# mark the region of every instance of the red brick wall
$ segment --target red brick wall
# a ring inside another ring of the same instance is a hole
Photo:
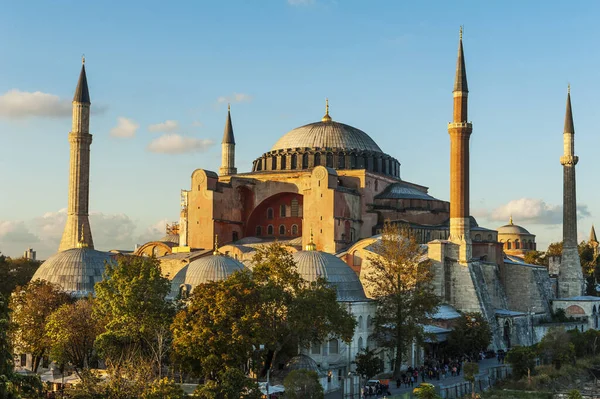
[[[295,193],[282,193],[273,196],[265,200],[254,209],[246,225],[246,229],[245,236],[256,236],[256,228],[260,225],[262,232],[261,237],[276,237],[282,239],[289,239],[302,236],[302,216],[291,217],[291,203],[294,198],[298,200],[298,206],[303,208],[303,196]],[[286,217],[280,217],[280,207],[282,204],[286,205]],[[292,235],[292,226],[297,224],[298,230],[297,234]],[[273,209],[273,219],[268,219],[268,209]],[[273,225],[273,234],[268,235],[268,225]],[[281,235],[279,231],[281,225],[285,226],[285,234]]]

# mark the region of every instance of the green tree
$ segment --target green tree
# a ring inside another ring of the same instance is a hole
[[[548,267],[549,262],[545,252],[531,250],[524,254],[524,261],[529,264],[545,266]]]
[[[0,399],[8,399],[17,398],[16,392],[16,388],[14,384],[14,371],[13,356],[11,348],[11,344],[8,336],[8,332],[10,323],[8,305],[2,294],[0,294]]]
[[[253,380],[249,378],[238,368],[234,368],[226,367],[217,374],[215,379],[205,381],[205,383],[198,386],[194,392],[194,396],[203,399],[258,399],[262,397],[257,385]]]
[[[319,381],[317,373],[313,371],[303,370],[294,370],[286,376],[283,383],[285,390],[285,394],[286,398],[295,399],[324,399],[324,391]]]
[[[551,327],[541,341],[538,346],[541,356],[552,362],[556,369],[560,369],[563,363],[573,360],[575,352],[573,343],[570,343],[569,336],[563,327]]]
[[[165,299],[170,290],[170,281],[162,276],[159,262],[154,258],[131,256],[120,256],[116,264],[106,264],[104,279],[95,285],[96,298],[93,303],[93,315],[104,327],[104,331],[96,338],[95,346],[109,363],[118,366],[124,362],[141,362],[152,361],[159,376],[162,369],[164,350],[157,356],[158,349],[171,339],[167,335],[174,311],[172,304]]]
[[[0,294],[4,295],[5,298],[8,298],[17,286],[25,286],[31,279],[39,267],[41,263],[38,261],[22,258],[13,259],[0,254]]]
[[[70,301],[70,297],[61,291],[59,287],[42,280],[35,280],[22,287],[16,288],[10,299],[10,308],[12,312],[12,325],[11,332],[14,348],[17,353],[28,353],[32,355],[33,361],[32,371],[36,372],[43,356],[47,355],[51,344],[45,332],[47,321],[50,315],[57,309]]]
[[[481,350],[485,350],[490,344],[492,336],[491,330],[489,324],[481,314],[476,312],[466,312],[456,322],[453,329],[448,337],[447,344],[448,342],[447,351],[454,356],[461,356],[466,354],[475,359]]]
[[[366,348],[362,348],[357,354],[355,358],[356,366],[356,371],[359,375],[364,376],[369,379],[376,375],[382,371],[382,363],[380,358],[376,356],[374,350],[370,350]]]
[[[102,331],[102,327],[93,316],[93,298],[81,299],[74,303],[70,304],[65,304],[60,307],[48,317],[46,328],[46,334],[50,344],[50,358],[59,364],[64,365],[68,364],[72,365],[78,374],[82,369],[89,367],[95,357],[94,348],[94,343],[96,338]]]
[[[533,374],[535,366],[536,353],[531,347],[523,346],[514,346],[508,353],[506,359],[512,368],[513,377],[518,380],[529,374]]]
[[[464,379],[469,382],[471,383],[472,389],[472,398],[475,399],[476,395],[475,394],[475,385],[476,377],[479,373],[479,366],[477,362],[468,362],[466,363],[465,363],[463,368],[464,372]]]
[[[185,394],[182,388],[173,381],[167,378],[162,378],[154,381],[149,384],[141,396],[142,399],[179,399],[184,398]]]
[[[567,398],[570,399],[581,399],[583,398],[579,390],[573,389],[568,392],[568,394]]]
[[[432,263],[428,258],[413,234],[407,228],[394,226],[386,221],[381,241],[374,251],[378,254],[370,258],[370,267],[366,272],[366,277],[371,287],[371,292],[377,303],[377,308],[374,320],[376,338],[382,346],[390,348],[395,355],[394,364],[394,379],[398,378],[401,373],[403,355],[414,340],[422,340],[424,336],[423,325],[430,314],[435,312],[440,302],[440,298],[434,293]]]
[[[438,395],[433,384],[427,383],[421,383],[419,386],[413,389],[413,394],[419,399],[441,399],[441,396]]]
[[[215,380],[223,367],[235,368],[248,367],[248,359],[259,359],[264,365],[260,373],[264,375],[284,348],[293,348],[295,355],[298,345],[307,346],[316,341],[322,341],[329,337],[338,337],[348,342],[353,334],[355,323],[354,318],[343,305],[337,302],[335,289],[331,288],[324,279],[311,283],[302,279],[290,254],[282,245],[276,243],[257,250],[253,272],[246,271],[235,273],[226,280],[204,284],[195,288],[186,305],[176,316],[172,326],[175,356],[197,374],[208,380]],[[257,355],[254,350],[264,344],[266,349]]]

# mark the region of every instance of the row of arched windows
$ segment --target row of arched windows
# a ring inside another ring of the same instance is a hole
[[[520,241],[521,240],[517,239],[514,242],[509,239],[504,244],[505,249],[509,250],[514,249],[528,249],[535,250],[535,243],[532,239]]]
[[[299,217],[299,203],[297,198],[293,198],[290,203],[289,208],[290,208],[289,217]],[[284,204],[279,204],[279,217],[282,218],[288,217],[288,213],[287,211],[288,205]],[[267,210],[267,219],[275,219],[275,213],[273,208],[269,207]]]
[[[266,229],[266,236],[270,236],[274,235],[274,226],[272,225],[268,225]],[[256,226],[255,234],[258,238],[259,237],[263,235],[263,227],[261,226]],[[294,236],[298,235],[298,225],[295,224],[291,226],[291,235]],[[286,226],[282,224],[281,224],[278,229],[279,235],[286,235]]]
[[[314,153],[305,152],[301,154],[281,155],[268,153],[253,162],[253,171],[286,170],[306,169],[318,166],[324,166],[337,169],[366,169],[371,171],[394,176],[399,176],[399,172],[400,164],[395,159],[384,154],[375,153],[353,154],[327,152],[323,153],[318,152]]]
[[[329,354],[339,354],[339,341],[336,339],[330,339],[327,343],[327,350]],[[311,346],[311,354],[316,355],[320,355],[321,353],[321,349],[322,345],[321,342],[316,341],[318,342],[314,342]]]

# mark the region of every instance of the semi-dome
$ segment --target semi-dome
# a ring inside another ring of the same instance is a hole
[[[179,235],[177,234],[166,234],[166,235],[162,237],[159,241],[164,242],[168,242],[173,243],[178,245],[179,243]]]
[[[32,280],[41,279],[60,286],[63,291],[75,297],[84,297],[90,294],[94,294],[94,285],[98,282],[102,280],[106,262],[114,262],[114,259],[110,253],[98,251],[87,247],[81,248],[74,248],[62,251],[55,254],[50,257],[41,265],[32,278]]]
[[[280,138],[271,149],[271,151],[298,148],[334,148],[348,150],[357,150],[378,152],[382,152],[380,148],[368,134],[361,130],[346,124],[333,121],[321,121],[312,123],[293,129]]]
[[[227,279],[230,275],[237,271],[243,270],[246,266],[232,257],[218,253],[209,256],[200,258],[193,261],[181,269],[174,277],[171,284],[171,297],[175,298],[181,293],[182,289],[187,293],[191,293],[196,286],[213,281],[219,281]]]
[[[330,284],[336,288],[338,301],[345,302],[367,301],[361,282],[355,272],[343,261],[334,255],[324,252],[312,250],[297,251],[292,255],[298,267],[298,271],[304,279],[311,282],[316,280],[320,277],[325,278]]]

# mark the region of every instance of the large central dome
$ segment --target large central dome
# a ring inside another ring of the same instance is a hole
[[[382,152],[380,148],[370,136],[361,130],[345,124],[329,120],[330,121],[322,121],[305,125],[292,130],[280,138],[271,149],[271,151],[298,148],[334,148],[348,150],[360,150],[378,152]]]
[[[364,131],[342,123],[333,121],[329,114],[329,108],[327,103],[326,112],[320,122],[311,123],[294,129],[282,136],[271,149],[253,162],[252,172],[306,170],[319,166],[323,166],[337,170],[360,169],[400,179],[400,163],[389,155],[384,153],[371,137]]]

